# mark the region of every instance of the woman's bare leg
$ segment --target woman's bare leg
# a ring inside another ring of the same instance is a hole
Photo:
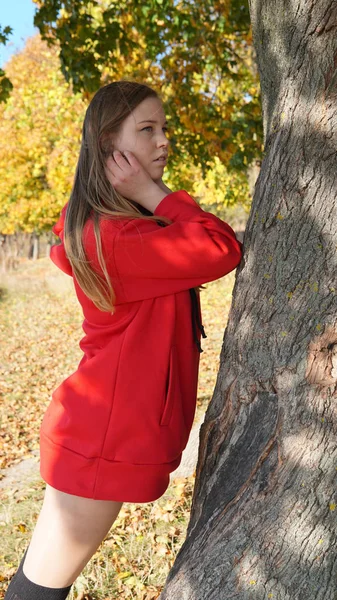
[[[23,567],[23,571],[27,578],[34,583],[51,588],[61,588],[71,585],[84,568],[99,546],[109,531],[118,514],[123,503],[112,501],[94,500],[68,494],[57,490],[46,484],[44,500],[29,546]]]

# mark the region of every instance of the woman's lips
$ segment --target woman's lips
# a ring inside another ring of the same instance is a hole
[[[164,158],[160,158],[155,160],[154,162],[158,162],[162,164],[166,164],[167,163],[167,159],[165,156]]]

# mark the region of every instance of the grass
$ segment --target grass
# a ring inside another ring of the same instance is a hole
[[[82,313],[71,286],[71,279],[60,274],[48,258],[36,261],[23,261],[16,272],[2,277],[0,284],[0,343],[2,350],[2,363],[0,367],[1,434],[0,441],[0,466],[4,471],[36,452],[39,446],[39,427],[44,412],[50,400],[51,391],[67,376],[74,371],[82,355],[78,343],[82,336]],[[119,598],[143,600],[152,600],[158,597],[177,554],[185,538],[194,486],[194,475],[172,481],[165,494],[157,501],[145,504],[125,503],[109,533],[76,581],[69,596],[70,600],[98,600]],[[0,554],[0,599],[3,598],[10,579],[14,574],[31,537],[43,500],[45,485],[37,472],[36,477],[19,486],[0,493],[0,532],[2,540]],[[208,337],[202,340],[203,351],[200,361],[196,421],[202,418],[212,395],[219,366],[219,357],[235,276],[235,272],[217,281],[209,283],[201,293],[203,323]]]

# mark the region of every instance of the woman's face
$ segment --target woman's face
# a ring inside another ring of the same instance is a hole
[[[113,136],[114,146],[114,150],[118,150],[121,152],[127,150],[132,152],[143,167],[154,181],[161,180],[167,160],[158,160],[159,157],[163,155],[167,157],[170,143],[166,136],[167,129],[166,124],[166,118],[160,99],[153,97],[149,97],[142,101],[123,122],[119,133]]]

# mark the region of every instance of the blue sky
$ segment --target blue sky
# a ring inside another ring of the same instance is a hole
[[[0,23],[2,27],[8,26],[12,27],[13,31],[6,46],[0,45],[0,68],[4,65],[13,53],[14,54],[17,50],[21,50],[25,44],[25,40],[38,32],[37,28],[34,28],[33,21],[36,6],[32,0],[1,0],[0,11]]]

